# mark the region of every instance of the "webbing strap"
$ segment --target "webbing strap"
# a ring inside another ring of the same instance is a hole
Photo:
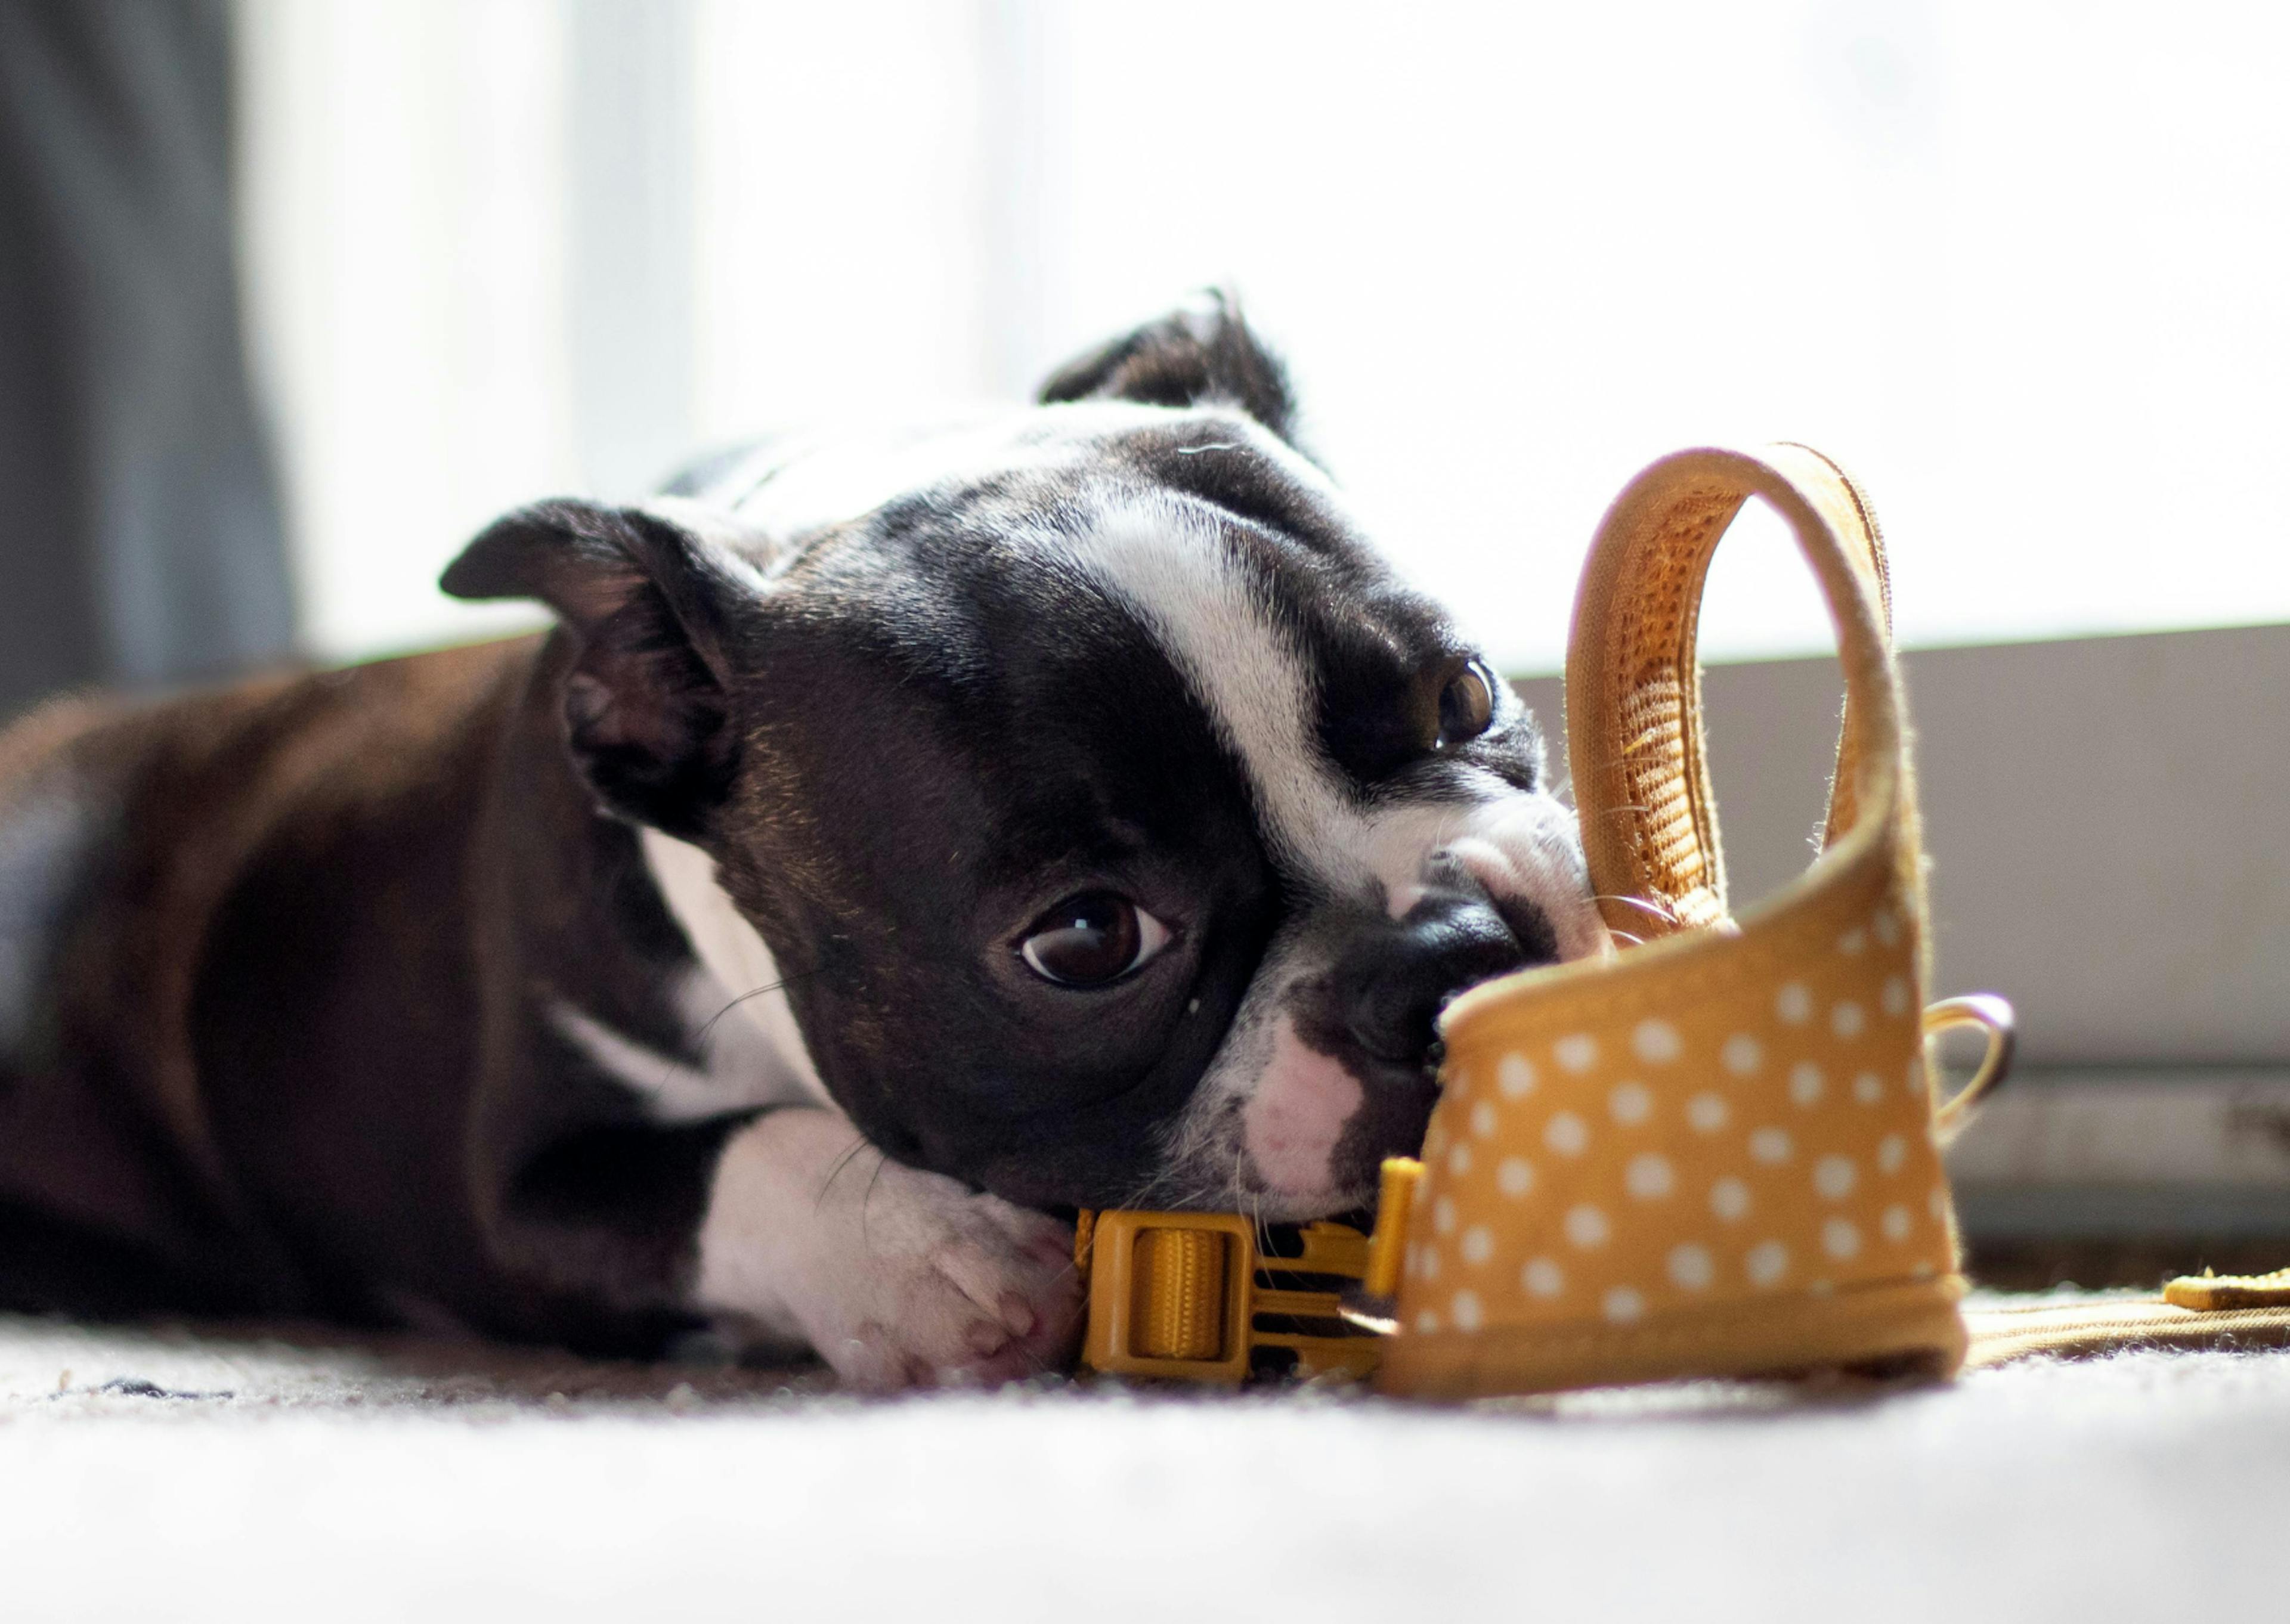
[[[1889,821],[1899,836],[1909,892],[1922,913],[1904,700],[1890,644],[1889,582],[1880,535],[1866,502],[1843,471],[1808,447],[1782,444],[1749,452],[1718,447],[1685,451],[1655,462],[1628,486],[1601,521],[1576,598],[1566,677],[1567,745],[1590,876],[1608,925],[1638,939],[1724,923],[1729,916],[1716,804],[1709,777],[1701,713],[1698,620],[1709,563],[1732,520],[1750,497],[1763,497],[1788,524],[1820,584],[1835,628],[1847,692],[1823,847],[1864,825]]]

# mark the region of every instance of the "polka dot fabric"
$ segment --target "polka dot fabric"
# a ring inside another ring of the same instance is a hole
[[[1735,1374],[1910,1357],[1950,1369],[1963,1352],[1952,1211],[1936,1144],[1923,1041],[1922,888],[1898,685],[1884,636],[1881,557],[1859,495],[1813,452],[1780,447],[1766,453],[1687,452],[1648,470],[1610,515],[1587,572],[1569,667],[1569,735],[1596,889],[1648,900],[1668,924],[1612,959],[1529,972],[1468,993],[1447,1012],[1443,1095],[1429,1129],[1383,1386],[1395,1392],[1453,1396],[1685,1374]],[[1703,571],[1678,549],[1709,551],[1746,495],[1765,494],[1797,530],[1838,618],[1850,700],[1826,851],[1805,877],[1737,925],[1724,914],[1722,870],[1701,760],[1690,605]],[[1620,666],[1581,682],[1585,638],[1625,645]],[[1651,760],[1613,768],[1634,743]]]
[[[1611,999],[1593,1030],[1574,1009],[1525,1002],[1453,1023],[1444,1098],[1424,1143],[1426,1220],[1411,1236],[1405,1264],[1406,1330],[1475,1329],[1493,1320],[1560,1326],[1581,1319],[1627,1325],[1758,1294],[1848,1291],[1865,1283],[1935,1278],[1953,1269],[1956,1246],[1924,1067],[1914,953],[1897,900],[1880,895],[1862,913],[1841,916],[1825,951],[1770,956],[1769,996],[1753,1002],[1718,984],[1697,1001],[1663,977],[1637,999]]]

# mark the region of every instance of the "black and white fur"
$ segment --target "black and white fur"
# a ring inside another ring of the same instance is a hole
[[[932,432],[780,444],[727,460],[639,509],[547,502],[497,523],[446,573],[450,592],[541,598],[561,622],[552,636],[134,708],[65,707],[0,737],[0,1012],[27,1012],[0,1039],[0,1303],[320,1311],[638,1350],[702,1324],[757,1348],[808,1346],[861,1384],[997,1380],[1061,1358],[1077,1315],[1063,1213],[1078,1205],[1196,1206],[1301,1220],[1366,1204],[1381,1156],[1415,1145],[1430,1105],[1434,1016],[1461,988],[1523,964],[1604,951],[1570,816],[1544,791],[1536,729],[1499,683],[1482,725],[1443,738],[1442,702],[1482,670],[1445,614],[1389,571],[1318,467],[1295,448],[1281,369],[1214,300],[1133,333],[1060,372],[1039,405]],[[1125,975],[1087,988],[1048,980],[1021,950],[1030,929],[1077,893],[1132,900],[1161,945]]]

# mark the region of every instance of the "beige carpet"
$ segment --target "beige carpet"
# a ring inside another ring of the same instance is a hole
[[[2290,1527],[2290,1354],[2134,1354],[2076,1365],[2038,1360],[1974,1373],[1949,1388],[1814,1390],[1702,1384],[1438,1412],[1314,1391],[1213,1399],[1043,1386],[870,1404],[837,1396],[818,1374],[608,1365],[449,1345],[109,1331],[0,1319],[0,1620],[73,1620],[1229,1619],[1359,1618],[2067,1620],[2290,1613],[2290,1595],[2272,1564]]]

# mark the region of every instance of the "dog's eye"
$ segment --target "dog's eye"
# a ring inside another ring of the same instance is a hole
[[[1439,732],[1436,747],[1445,749],[1481,736],[1492,722],[1494,697],[1493,675],[1482,662],[1474,660],[1452,676],[1441,691],[1438,706]]]
[[[1068,987],[1093,988],[1115,981],[1157,956],[1172,939],[1167,926],[1125,898],[1111,892],[1094,891],[1069,897],[1035,921],[1019,944],[1021,956],[1034,972],[1051,982]]]

